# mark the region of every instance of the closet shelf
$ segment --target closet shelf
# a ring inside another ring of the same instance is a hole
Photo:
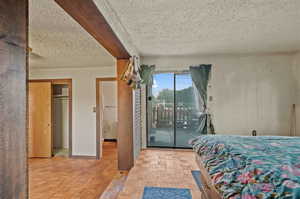
[[[54,98],[69,98],[69,96],[63,95],[53,95]]]

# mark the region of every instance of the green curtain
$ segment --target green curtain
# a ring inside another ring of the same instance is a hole
[[[155,68],[155,65],[149,65],[151,66],[145,65],[141,65],[139,69],[139,73],[141,78],[141,83],[144,84],[148,85],[150,84],[152,80],[152,76],[154,72]]]
[[[199,126],[198,130],[200,134],[205,134],[210,133],[214,134],[214,129],[213,125],[211,121],[211,116],[207,111],[207,90],[210,72],[211,70],[211,65],[206,65],[202,64],[204,65],[195,66],[191,66],[190,69],[192,80],[198,92],[201,99],[199,99],[199,104],[203,104],[203,107],[199,109],[201,113],[199,117]]]

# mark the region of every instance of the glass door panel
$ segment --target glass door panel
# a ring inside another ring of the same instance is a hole
[[[182,74],[175,74],[175,114],[176,112],[175,119],[175,147],[190,148],[192,146],[188,143],[190,139],[198,136],[197,129],[199,124],[199,120],[197,116],[198,112],[199,112],[196,103],[197,95],[196,97],[197,92],[195,92],[192,81],[190,73],[184,73]]]
[[[191,139],[198,136],[197,129],[199,126],[199,105],[198,103],[199,97],[197,92],[193,85],[190,73],[162,73],[160,74],[154,74],[152,86],[151,85],[148,89],[148,146],[153,147],[159,147],[192,148],[188,141]]]
[[[162,73],[160,74],[153,74],[153,82],[148,92],[148,146],[155,147],[174,147],[175,143],[174,142],[174,85],[174,73]]]

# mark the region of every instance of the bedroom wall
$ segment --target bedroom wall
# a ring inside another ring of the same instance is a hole
[[[107,67],[79,68],[55,68],[39,69],[35,68],[29,70],[29,79],[51,79],[72,78],[72,93],[73,107],[72,105],[73,113],[73,122],[72,126],[73,132],[72,142],[73,151],[73,155],[94,156],[96,155],[96,113],[93,112],[93,109],[96,105],[96,77],[115,77],[116,73],[115,66],[111,66]]]
[[[296,127],[295,134],[298,136],[300,136],[300,52],[296,53],[295,53],[292,60],[293,71],[293,75],[295,83],[295,92],[296,98],[295,96],[296,117],[295,119],[296,123]]]
[[[197,56],[177,57],[143,57],[142,63],[147,64],[155,64],[158,71],[187,70],[189,65],[209,64],[213,64],[212,71],[211,90],[209,91],[213,97],[213,101],[209,103],[209,107],[212,111],[216,132],[223,134],[235,134],[250,135],[252,130],[256,129],[259,135],[290,135],[290,118],[292,105],[294,102],[294,82],[292,78],[292,55],[288,54],[274,54],[270,55],[210,56],[198,57]],[[146,127],[144,125],[143,132],[145,138]],[[145,119],[145,107],[142,114]]]

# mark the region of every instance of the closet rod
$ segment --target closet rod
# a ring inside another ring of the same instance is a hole
[[[69,97],[68,96],[65,96],[61,97],[52,97],[55,99],[69,99]]]

